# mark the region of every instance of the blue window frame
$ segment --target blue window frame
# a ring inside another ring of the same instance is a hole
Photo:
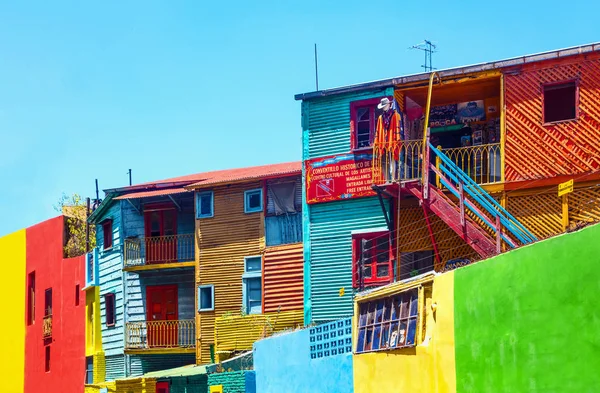
[[[214,285],[202,285],[198,286],[198,311],[210,311],[214,310]]]
[[[242,276],[243,286],[243,301],[245,312],[249,314],[260,314],[262,311],[262,256],[252,256],[250,257],[246,257],[244,261],[244,272]]]
[[[244,209],[245,213],[249,213],[260,212],[263,210],[263,198],[262,189],[255,189],[251,190],[244,191]]]
[[[202,192],[196,193],[196,218],[210,218],[214,216],[214,195],[213,191],[206,191]]]

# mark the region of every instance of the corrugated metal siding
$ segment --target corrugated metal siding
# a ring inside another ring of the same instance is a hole
[[[303,307],[303,243],[297,243],[281,246],[267,248],[264,255],[264,262],[263,277],[264,287],[263,300],[265,313],[281,311],[296,310],[301,310]]]
[[[261,182],[254,182],[244,184],[214,188],[214,217],[196,220],[198,245],[199,249],[199,262],[197,270],[197,284],[213,284],[215,288],[215,311],[197,313],[198,338],[197,356],[200,363],[210,363],[210,345],[214,343],[214,319],[228,312],[239,312],[242,307],[242,277],[244,266],[244,257],[249,256],[261,255],[264,249],[264,214],[260,213],[244,214],[244,191],[261,187]]]
[[[102,341],[103,349],[107,358],[107,364],[109,356],[123,354],[123,340],[124,328],[123,313],[124,309],[123,298],[122,256],[122,244],[121,206],[124,201],[117,201],[107,209],[105,213],[99,221],[109,218],[113,220],[113,247],[106,251],[102,249],[103,239],[103,231],[101,225],[97,225],[96,230],[97,243],[99,246],[99,274],[100,296],[100,310]],[[104,295],[108,293],[114,293],[116,301],[116,324],[112,327],[107,327],[105,318],[106,314]],[[123,370],[120,371],[122,376]]]
[[[302,206],[302,181],[301,176],[297,176],[294,180],[294,178],[271,180],[267,181],[267,214],[275,214],[275,207],[273,197],[269,187],[272,184],[284,183],[294,181],[296,186],[295,191],[295,206],[300,210]]]
[[[165,370],[178,367],[195,364],[195,354],[184,354],[152,355],[148,355],[130,355],[131,375],[129,376],[138,376],[150,372]]]
[[[124,377],[124,355],[118,355],[116,356],[106,356],[105,360],[106,362],[106,381],[112,381],[116,379]]]
[[[328,321],[353,315],[352,294],[352,231],[387,227],[378,198],[372,197],[352,200],[318,204],[311,206],[310,215],[310,257],[310,268],[312,315],[312,321]],[[341,288],[345,288],[345,294],[341,297],[339,292]]]
[[[327,97],[315,99],[303,102],[303,130],[308,133],[308,156],[303,157],[303,159],[313,158],[336,154],[346,153],[350,151],[350,102],[388,95],[393,95],[393,88],[386,91],[382,90],[361,92]]]
[[[252,350],[253,343],[258,340],[269,336],[274,332],[290,328],[294,328],[303,324],[303,311],[300,310],[275,313],[228,316],[215,319],[215,348],[216,352],[225,351],[231,351]]]
[[[299,213],[286,215],[272,216],[266,217],[265,221],[266,233],[266,246],[276,246],[284,244],[296,243],[302,241],[302,216],[300,212]]]

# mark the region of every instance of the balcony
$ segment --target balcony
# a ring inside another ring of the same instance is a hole
[[[129,353],[169,353],[173,352],[180,353],[195,352],[196,331],[195,330],[195,320],[168,320],[150,321],[130,322],[126,323],[125,332],[125,350]]]
[[[186,234],[153,237],[131,238],[126,239],[124,243],[124,262],[126,270],[143,270],[155,268],[194,266],[195,252],[194,233]]]
[[[52,337],[52,315],[47,315],[43,317],[43,339],[47,339]]]
[[[387,143],[383,146],[374,145],[373,152],[373,183],[379,185],[397,183],[414,179],[420,179],[422,175],[422,140],[407,140],[394,143]],[[443,149],[439,147],[456,165],[478,184],[491,184],[501,182],[501,150],[499,142],[482,145]],[[436,184],[440,189],[439,179],[436,179]],[[435,162],[438,169],[441,162]]]

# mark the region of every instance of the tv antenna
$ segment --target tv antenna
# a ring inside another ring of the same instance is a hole
[[[432,43],[432,42],[428,40],[424,40],[424,41],[420,43],[408,48],[410,49],[414,49],[423,51],[425,55],[424,63],[421,67],[425,69],[425,73],[426,72],[432,71],[437,68],[432,68],[432,54],[436,52],[436,45]]]

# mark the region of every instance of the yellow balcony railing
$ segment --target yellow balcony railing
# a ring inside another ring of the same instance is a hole
[[[125,330],[125,349],[141,349],[164,348],[195,348],[195,320],[172,320],[150,321],[130,322],[126,323]]]
[[[135,238],[130,238],[125,240],[124,247],[125,266],[138,266],[152,264],[163,264],[181,262],[194,261],[195,257],[195,252],[194,233],[184,234],[164,236]]]
[[[443,153],[459,167],[465,173],[478,184],[496,183],[501,181],[501,149],[499,143],[471,146],[456,148],[442,149]],[[440,164],[436,162],[436,167]]]
[[[376,142],[373,147],[372,179],[374,184],[382,184],[398,182],[405,180],[416,179],[421,177],[422,167],[420,158],[422,153],[423,140],[406,140],[389,143],[385,143],[381,145]]]
[[[49,338],[52,336],[52,315],[47,315],[43,317],[43,337],[44,339]]]

